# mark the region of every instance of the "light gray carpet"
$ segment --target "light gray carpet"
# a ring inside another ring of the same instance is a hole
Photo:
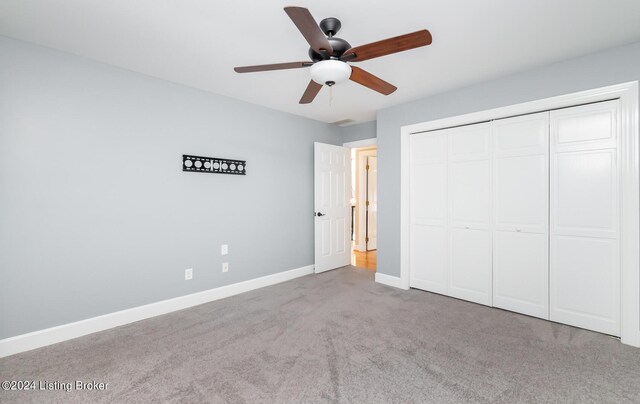
[[[305,402],[344,402],[365,403],[388,402],[506,402],[581,402],[640,402],[640,351],[603,335],[416,290],[403,291],[373,283],[373,272],[348,267],[318,275],[310,275],[296,280],[47,347],[0,360],[0,380],[97,381],[110,383],[106,392],[0,392],[0,401],[39,402]]]

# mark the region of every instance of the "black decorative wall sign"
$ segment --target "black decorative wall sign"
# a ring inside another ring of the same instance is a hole
[[[219,158],[188,155],[182,155],[182,165],[183,171],[197,172],[216,173],[242,175],[246,175],[246,161],[240,160],[223,159]]]

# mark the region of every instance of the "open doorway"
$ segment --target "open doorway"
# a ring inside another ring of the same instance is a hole
[[[377,238],[377,148],[374,139],[350,143],[344,145],[351,148],[351,213],[352,230],[351,234],[352,244],[351,265],[376,272]]]

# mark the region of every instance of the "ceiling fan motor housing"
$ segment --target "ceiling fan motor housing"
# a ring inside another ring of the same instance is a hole
[[[334,51],[330,54],[324,52],[320,54],[310,47],[309,52],[309,56],[312,61],[316,62],[324,60],[333,59],[337,59],[341,57],[351,46],[346,40],[340,38],[334,37],[329,37],[328,40],[331,45]]]
[[[312,61],[317,62],[324,60],[337,59],[341,57],[351,46],[346,40],[333,36],[341,29],[341,23],[337,18],[331,17],[323,19],[320,23],[319,26],[328,38],[329,43],[333,49],[333,53],[324,52],[320,53],[311,48],[309,50],[309,55]]]

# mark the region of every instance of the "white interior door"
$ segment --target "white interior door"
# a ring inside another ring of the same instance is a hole
[[[318,273],[344,266],[350,264],[350,236],[351,208],[349,203],[350,189],[350,152],[348,148],[315,142],[314,147],[314,179],[315,241],[315,272]]]
[[[367,212],[367,232],[366,247],[367,251],[376,250],[377,246],[377,156],[369,156],[367,159],[367,194],[366,198]]]
[[[550,293],[550,319],[556,321],[613,335],[620,336],[620,250],[618,126],[618,100],[558,110],[551,112],[551,148]]]
[[[412,135],[410,139],[410,166],[410,193],[410,286],[425,290],[443,294],[448,294],[448,257],[447,200],[447,129],[431,132]]]
[[[482,123],[448,130],[448,170],[449,252],[449,278],[448,291],[451,296],[487,305],[492,305],[492,259],[491,218],[491,123]]]
[[[493,121],[493,164],[494,176],[493,191],[494,195],[493,266],[493,306],[545,319],[549,319],[548,302],[549,282],[548,277],[548,166],[549,112],[534,114]]]

